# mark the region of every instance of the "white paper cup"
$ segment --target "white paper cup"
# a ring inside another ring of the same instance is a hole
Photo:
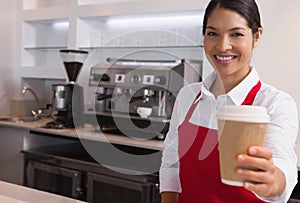
[[[271,121],[265,107],[257,106],[250,106],[246,105],[238,106],[231,106],[222,106],[219,110],[217,114],[218,123],[218,127],[219,145],[218,144],[220,163],[220,170],[222,182],[229,185],[242,186],[245,180],[240,177],[236,175],[236,168],[240,167],[237,162],[237,156],[242,153],[247,154],[247,151],[250,146],[263,146],[264,144],[269,122]]]

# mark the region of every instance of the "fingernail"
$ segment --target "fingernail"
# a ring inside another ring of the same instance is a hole
[[[243,174],[243,170],[239,168],[239,169],[236,170],[236,172],[238,175],[242,175]]]
[[[251,155],[255,155],[257,151],[256,150],[255,148],[250,148],[249,152]]]
[[[240,163],[245,161],[245,157],[241,155],[239,155],[238,158],[238,162],[240,162]]]

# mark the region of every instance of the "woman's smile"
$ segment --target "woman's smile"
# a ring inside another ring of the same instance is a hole
[[[217,63],[225,65],[231,64],[236,58],[237,60],[237,56],[235,55],[231,55],[223,54],[225,55],[221,54],[217,54],[216,56],[215,54],[215,59]]]

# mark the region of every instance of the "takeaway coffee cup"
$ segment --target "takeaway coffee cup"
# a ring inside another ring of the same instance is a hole
[[[251,106],[245,105],[239,106],[230,105],[226,106],[222,106],[217,113],[218,125],[218,129],[219,143],[218,147],[219,151],[220,165],[221,181],[226,184],[230,185],[239,186],[243,186],[243,183],[245,180],[237,176],[235,172],[237,167],[239,167],[237,160],[237,155],[243,153],[247,153],[248,148],[251,146],[263,146],[265,139],[270,119],[265,107],[257,106]]]

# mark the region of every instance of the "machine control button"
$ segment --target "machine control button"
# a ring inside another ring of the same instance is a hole
[[[136,84],[140,82],[141,78],[140,76],[136,74],[137,75],[133,75],[132,80],[132,82]]]
[[[155,76],[154,82],[157,84],[164,85],[166,82],[166,78],[162,76],[157,76],[156,78]]]
[[[115,77],[115,82],[118,83],[124,83],[125,81],[125,75],[123,74],[116,74]]]
[[[107,82],[110,81],[110,78],[108,74],[103,74],[101,77],[101,81]]]
[[[154,75],[144,75],[143,78],[143,84],[146,85],[153,85],[154,81]]]

